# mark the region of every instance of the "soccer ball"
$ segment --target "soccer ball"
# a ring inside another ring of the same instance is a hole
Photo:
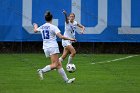
[[[67,64],[66,68],[68,72],[72,73],[75,72],[76,68],[77,67],[73,64]]]

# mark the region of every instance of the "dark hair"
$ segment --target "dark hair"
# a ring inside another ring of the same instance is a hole
[[[74,13],[70,13],[69,16],[72,15],[74,15],[75,18],[75,14]]]
[[[45,16],[45,20],[48,21],[48,22],[52,20],[53,16],[50,12],[51,11],[46,11]]]

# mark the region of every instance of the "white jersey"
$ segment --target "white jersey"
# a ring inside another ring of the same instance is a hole
[[[56,34],[60,32],[60,31],[57,26],[53,25],[49,23],[46,23],[44,24],[38,28],[37,27],[37,31],[40,31],[42,35],[43,43],[43,49],[54,47],[58,47],[58,44],[56,40]]]
[[[68,25],[66,22],[65,25],[65,29],[64,36],[70,38],[75,38],[75,31],[77,26],[77,22],[75,20],[72,24],[70,21],[70,19]]]

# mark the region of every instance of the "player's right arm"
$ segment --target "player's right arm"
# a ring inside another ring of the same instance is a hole
[[[35,33],[42,31],[42,26],[38,27],[38,24],[34,23],[33,22],[34,32]]]
[[[34,32],[37,33],[38,31],[38,26],[35,22],[33,25],[34,29]]]
[[[66,11],[64,9],[63,11],[63,15],[64,13],[66,23],[68,24],[69,22]]]

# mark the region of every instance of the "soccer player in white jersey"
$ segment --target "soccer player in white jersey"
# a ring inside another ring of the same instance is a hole
[[[61,75],[66,83],[72,83],[75,79],[76,78],[68,79],[68,78],[62,66],[61,62],[59,62],[58,52],[59,53],[60,53],[59,50],[58,44],[56,40],[56,36],[57,36],[62,39],[66,40],[75,41],[75,39],[71,38],[64,37],[64,36],[60,34],[60,31],[57,26],[53,25],[52,22],[53,15],[49,12],[47,12],[46,11],[45,16],[46,23],[39,27],[38,26],[35,22],[34,25],[34,31],[35,33],[39,31],[39,33],[40,31],[42,36],[43,42],[43,49],[46,56],[46,57],[50,57],[51,61],[51,64],[44,67],[45,68],[39,69],[38,68],[38,72],[41,80],[43,80],[43,74],[46,72],[48,72],[54,69],[58,69],[59,74]]]
[[[63,14],[65,15],[65,22],[66,20],[65,25],[65,29],[64,36],[70,38],[75,38],[75,33],[76,27],[79,27],[81,30],[81,34],[83,34],[85,29],[85,27],[84,26],[80,24],[75,21],[75,14],[74,13],[70,13],[69,17],[67,17],[67,14],[65,10],[63,10]],[[69,57],[68,58],[68,63],[66,64],[72,64],[72,60],[76,53],[76,51],[72,45],[73,42],[69,40],[64,40],[63,38],[62,43],[62,45],[64,48],[62,56],[59,58],[60,63],[61,62],[66,58],[69,53],[70,53]]]

